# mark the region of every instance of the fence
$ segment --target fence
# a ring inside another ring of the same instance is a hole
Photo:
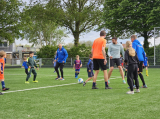
[[[40,67],[53,67],[53,63],[54,59],[52,58],[42,58],[35,60],[36,64]],[[18,67],[22,66],[23,60],[24,59],[17,58],[19,59],[14,59],[15,58],[11,59],[7,59],[6,62],[6,66],[12,67],[13,66],[20,66]],[[154,56],[149,56],[148,59],[149,64],[151,67],[160,67],[160,56],[156,56],[156,60],[155,61],[156,61],[156,65],[154,66]],[[68,58],[66,62],[65,67],[73,67],[75,59],[76,58]],[[87,63],[89,59],[90,58],[85,57],[81,57],[80,60],[82,61],[83,67],[86,67]],[[107,67],[109,67],[109,58],[107,58]]]

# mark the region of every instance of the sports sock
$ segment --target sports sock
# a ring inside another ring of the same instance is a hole
[[[75,78],[77,75],[77,73],[75,73]]]
[[[108,87],[108,82],[105,82],[105,86]]]
[[[93,86],[94,88],[96,83],[94,82],[93,82]]]
[[[146,74],[148,77],[148,70],[146,70]]]
[[[5,88],[5,82],[3,81],[1,81],[2,87],[2,89]]]
[[[139,72],[139,77],[140,77],[144,87],[145,83],[145,82],[142,74],[140,73]]]
[[[79,73],[76,74],[79,75]]]

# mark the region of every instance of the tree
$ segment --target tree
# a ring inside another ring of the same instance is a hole
[[[63,29],[60,27],[54,22],[50,20],[46,19],[45,8],[46,7],[42,4],[35,2],[32,5],[28,6],[24,9],[24,13],[23,14],[24,18],[23,21],[25,25],[24,26],[23,31],[25,34],[25,38],[29,40],[30,43],[33,43],[33,45],[40,45],[41,47],[45,45],[54,45],[54,46],[61,42],[63,42],[63,38],[67,37],[66,32],[65,34],[65,29]]]
[[[105,0],[103,11],[103,15],[102,20],[103,18],[104,24],[100,27],[102,28],[104,27],[110,30],[109,33],[110,34],[118,37],[126,33],[137,33],[138,35],[138,37],[144,37],[144,47],[145,49],[149,48],[149,44],[148,39],[153,36],[154,33],[153,32],[154,27],[159,26],[160,24],[160,0],[146,0],[148,1],[140,0]]]
[[[23,34],[19,31],[21,30],[20,15],[20,10],[19,10],[22,5],[21,1],[17,0],[1,0],[0,3],[0,40],[4,39],[10,41],[10,43],[14,42],[15,38],[18,38],[23,36]]]
[[[102,14],[102,9],[101,5],[103,4],[103,0],[49,0],[49,1],[46,8],[48,8],[49,13],[56,14],[56,13],[60,14],[60,16],[57,21],[58,22],[63,26],[70,30],[74,37],[74,45],[78,47],[79,41],[80,34],[91,30],[92,29],[97,25],[99,25],[101,21],[100,18]],[[55,19],[54,17],[51,18]]]

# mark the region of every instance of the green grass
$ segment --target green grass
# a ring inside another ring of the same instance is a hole
[[[118,77],[115,79],[111,79],[110,87],[114,88],[110,90],[105,90],[104,86],[103,76],[102,72],[100,72],[98,79],[97,86],[100,89],[96,90],[91,90],[92,82],[88,82],[84,88],[81,84],[77,84],[41,89],[19,92],[7,93],[1,96],[0,97],[0,119],[98,119],[156,119],[160,118],[160,81],[159,76],[160,72],[159,69],[149,69],[149,77],[145,77],[145,69],[144,71],[144,75],[146,83],[148,87],[147,89],[140,89],[141,91],[140,93],[132,95],[126,95],[128,85],[122,83],[122,79],[120,77],[119,71],[116,69],[113,71],[112,78]],[[5,79],[6,87],[9,87],[11,91],[42,87],[58,85],[74,83],[77,83],[77,79],[74,79],[74,70],[70,68],[64,68],[65,81],[59,81],[54,80],[57,74],[53,74],[54,68],[41,68],[38,72],[37,70],[38,75],[37,79],[39,82],[38,84],[32,83],[32,78],[30,78],[30,84],[24,84],[26,76],[23,69],[5,69]],[[85,68],[82,68],[79,76],[85,80],[87,79],[87,73]],[[139,81],[141,86],[143,84]]]

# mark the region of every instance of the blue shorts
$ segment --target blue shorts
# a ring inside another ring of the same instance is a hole
[[[80,69],[75,69],[76,73],[77,71],[80,72]]]
[[[89,78],[94,76],[94,73],[92,72],[88,72],[88,76]]]

